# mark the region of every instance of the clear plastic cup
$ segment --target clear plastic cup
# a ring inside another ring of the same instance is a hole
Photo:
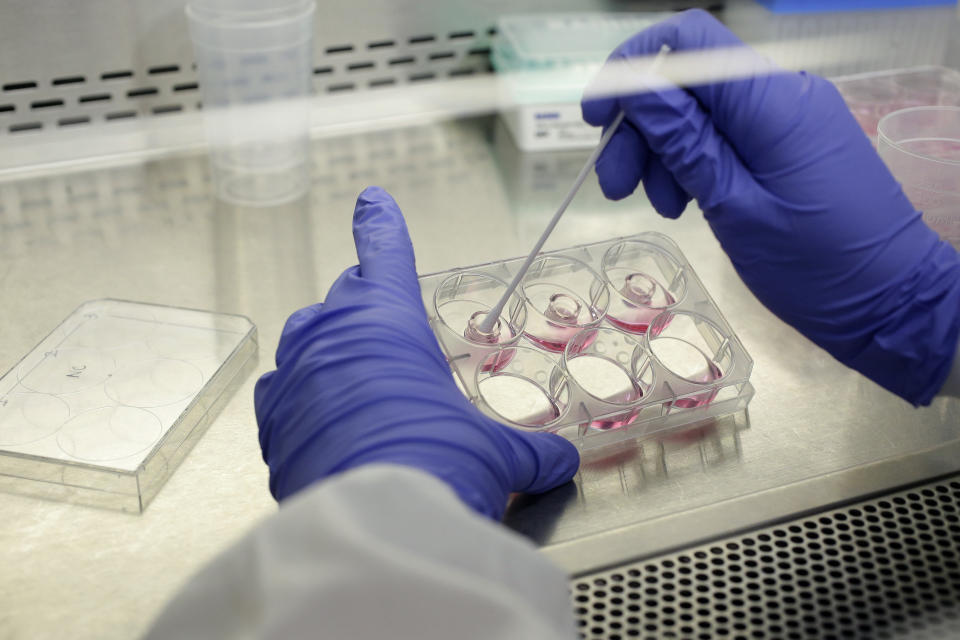
[[[256,0],[191,0],[186,9],[202,90],[206,127],[218,197],[228,202],[253,206],[269,206],[291,201],[303,196],[309,187],[309,99],[311,87],[315,0],[280,0],[268,3]]]
[[[960,107],[926,106],[899,110],[884,116],[878,124],[878,152],[915,206],[921,211],[927,224],[956,247],[960,249]]]

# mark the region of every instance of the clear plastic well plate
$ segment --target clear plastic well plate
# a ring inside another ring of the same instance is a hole
[[[140,513],[216,414],[225,391],[257,347],[255,326],[245,317],[108,299],[85,302],[0,379],[0,489]]]
[[[584,451],[664,431],[686,428],[745,409],[754,392],[749,380],[753,362],[675,243],[663,234],[646,233],[539,255],[489,333],[480,331],[480,323],[524,260],[519,258],[422,276],[419,280],[431,325],[461,387],[473,403],[491,417],[519,429],[560,433]]]

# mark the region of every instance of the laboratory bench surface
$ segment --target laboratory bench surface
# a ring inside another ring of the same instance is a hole
[[[522,255],[532,246],[588,152],[520,153],[496,117],[479,117],[314,140],[312,190],[307,198],[268,209],[228,205],[212,197],[205,155],[195,153],[88,168],[73,166],[0,182],[0,285],[5,301],[0,339],[0,369],[7,371],[83,301],[108,297],[247,315],[259,327],[259,358],[211,426],[142,514],[136,515],[0,493],[0,638],[126,638],[142,634],[164,603],[195,570],[275,510],[259,449],[252,390],[258,376],[270,369],[283,322],[292,311],[320,300],[337,275],[356,261],[350,222],[357,194],[369,184],[390,190],[404,211],[422,274]],[[694,204],[678,221],[658,217],[641,192],[621,202],[607,202],[591,177],[546,245],[554,249],[647,231],[664,232],[677,242],[755,361],[751,382],[757,391],[748,411],[681,434],[652,439],[585,462],[575,482],[544,496],[515,498],[506,519],[511,527],[533,538],[559,565],[576,574],[863,495],[959,469],[960,403],[941,399],[919,411],[841,365],[763,308],[743,285]]]

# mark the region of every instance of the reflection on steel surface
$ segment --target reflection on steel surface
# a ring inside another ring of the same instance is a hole
[[[718,472],[728,472],[741,465],[741,433],[750,427],[749,412],[743,411],[737,414],[707,421],[694,428],[685,427],[681,432],[661,434],[648,440],[626,442],[619,446],[601,449],[598,454],[584,457],[579,472],[571,483],[541,496],[518,496],[511,502],[504,520],[509,527],[531,538],[540,545],[553,544],[577,537],[606,531],[616,526],[646,519],[654,511],[646,504],[651,497],[676,484],[688,482],[694,477],[708,477]],[[626,515],[624,522],[610,520],[610,510]]]

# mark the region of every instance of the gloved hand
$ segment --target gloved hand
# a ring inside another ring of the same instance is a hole
[[[949,373],[960,332],[960,261],[955,251],[926,226],[870,144],[832,83],[807,73],[785,72],[680,89],[673,87],[618,97],[590,99],[590,88],[582,105],[584,119],[592,125],[608,125],[622,108],[627,116],[595,166],[605,195],[616,200],[631,194],[641,179],[651,203],[665,217],[679,217],[691,197],[696,199],[713,231],[744,282],[769,309],[846,364],[916,405],[930,403]],[[664,43],[676,51],[743,45],[741,41],[704,11],[694,10],[674,16],[632,37],[613,52],[609,61],[656,54]]]
[[[360,265],[347,269],[331,287],[325,302],[295,312],[285,324],[276,355],[277,370],[264,374],[255,387],[255,404],[263,456],[270,469],[270,489],[279,501],[324,477],[369,463],[390,463],[419,468],[445,481],[472,509],[496,519],[502,515],[510,492],[544,492],[572,479],[579,465],[579,454],[573,445],[557,435],[520,432],[500,424],[480,413],[457,388],[448,365],[429,326],[421,298],[412,247],[401,212],[389,193],[372,186],[359,196],[352,225]]]

